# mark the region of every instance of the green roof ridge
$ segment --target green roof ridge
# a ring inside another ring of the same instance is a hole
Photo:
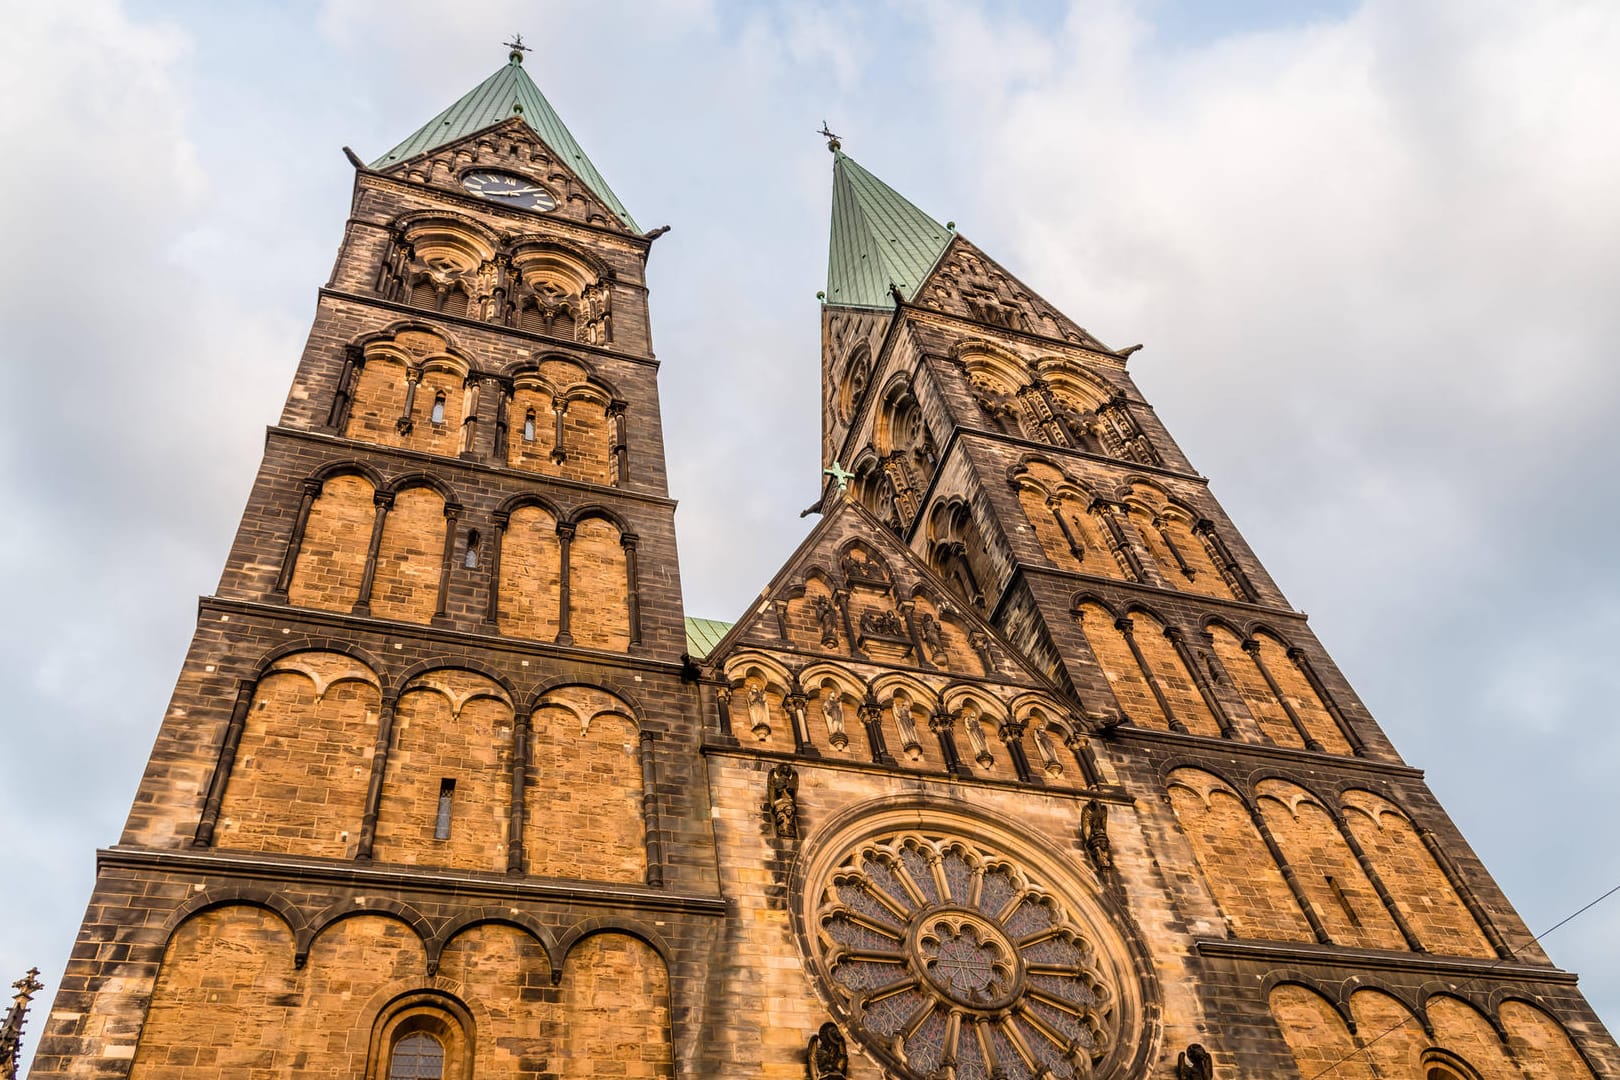
[[[520,118],[582,182],[632,230],[639,233],[639,227],[522,66],[521,59],[514,58],[383,156],[371,163],[371,168],[381,170],[426,153],[515,116],[514,105],[521,106]]]
[[[894,306],[889,284],[897,286],[904,299],[911,302],[951,241],[953,233],[836,148],[826,304],[889,310]]]
[[[695,659],[703,659],[721,640],[734,624],[729,622],[685,616],[684,623],[688,654]]]

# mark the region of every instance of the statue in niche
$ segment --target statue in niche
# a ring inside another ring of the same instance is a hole
[[[820,641],[823,646],[835,647],[838,643],[838,611],[833,602],[826,595],[818,595],[813,603],[820,632]]]
[[[1214,1074],[1213,1060],[1207,1050],[1200,1044],[1194,1043],[1178,1055],[1174,1080],[1213,1080]]]
[[[1093,862],[1099,870],[1108,870],[1113,866],[1110,840],[1107,833],[1107,806],[1098,800],[1089,800],[1082,811],[1081,829],[1083,842]]]
[[[943,640],[942,629],[937,619],[932,614],[924,612],[921,617],[918,628],[919,635],[930,659],[936,662],[944,662],[947,658]]]
[[[904,692],[896,691],[891,702],[891,709],[902,743],[902,749],[912,761],[919,760],[923,752],[914,720],[912,703]]]
[[[788,762],[780,762],[772,768],[768,775],[767,790],[767,800],[762,807],[772,823],[776,836],[783,838],[796,838],[798,834],[797,827],[797,791],[798,781],[795,769]]]
[[[769,720],[769,704],[763,685],[752,682],[747,688],[747,699],[752,733],[761,741],[769,738],[771,731]]]
[[[994,765],[994,758],[980,721],[981,713],[977,707],[970,703],[961,708],[960,717],[974,751],[976,764],[987,769]]]
[[[885,581],[886,576],[880,567],[869,558],[866,553],[859,548],[852,548],[841,557],[840,566],[846,580]]]
[[[840,692],[831,682],[823,683],[821,694],[821,702],[824,720],[828,731],[829,741],[834,748],[842,752],[847,746],[849,741],[845,729],[845,722]]]
[[[907,632],[904,623],[896,612],[892,610],[868,611],[862,614],[860,623],[863,633],[888,637],[905,637]]]
[[[844,1038],[835,1024],[829,1021],[823,1024],[816,1035],[810,1037],[807,1054],[807,1080],[847,1080],[849,1061]]]

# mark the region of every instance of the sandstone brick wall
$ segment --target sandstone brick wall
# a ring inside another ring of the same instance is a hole
[[[450,669],[422,675],[400,695],[395,710],[393,747],[388,757],[378,815],[374,857],[379,861],[502,872],[507,868],[508,823],[510,815],[513,708],[504,689],[485,675]],[[450,785],[447,830],[437,829],[445,784]]]
[[[332,611],[349,611],[359,598],[375,513],[374,486],[363,477],[351,474],[334,476],[325,480],[312,507],[289,590],[289,603]]]
[[[1310,941],[1313,934],[1280,870],[1270,857],[1243,801],[1214,776],[1185,768],[1171,774],[1169,792],[1174,812],[1206,878],[1207,884],[1236,936],[1276,940]]]
[[[647,861],[641,802],[643,794],[639,732],[626,704],[615,696],[587,687],[566,687],[547,692],[533,714],[531,723],[533,750],[524,834],[531,872],[537,875],[639,883],[646,880]]]
[[[1385,879],[1396,884],[1395,900],[1427,950],[1448,955],[1491,957],[1495,953],[1427,848],[1423,844],[1409,818],[1389,801],[1367,791],[1350,789],[1340,797],[1347,825]]]
[[[380,692],[373,673],[342,654],[311,651],[282,658],[272,672],[260,680],[250,706],[232,774],[224,795],[215,843],[221,847],[289,854],[342,858],[353,855],[363,809],[380,708]]]
[[[377,556],[374,582],[370,601],[372,612],[378,618],[424,623],[432,619],[437,603],[438,586],[442,575],[446,527],[445,498],[430,486],[416,486],[397,493],[385,519]]]

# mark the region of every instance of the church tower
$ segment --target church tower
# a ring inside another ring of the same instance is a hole
[[[216,593],[200,601],[197,630],[122,837],[98,856],[97,886],[32,1072],[36,1078],[671,1076],[671,991],[719,913],[701,783],[694,783],[695,699],[683,679],[685,640],[644,270],[655,233],[644,233],[526,72],[519,41],[504,67],[356,175],[351,213],[281,418],[267,433],[264,457]]]
[[[826,482],[815,527],[735,624],[684,618],[643,270],[659,230],[644,233],[526,72],[519,41],[504,66],[388,153],[356,168],[351,217],[216,593],[201,600],[196,633],[123,835],[98,855],[95,892],[36,1056],[35,1080],[763,1078],[767,1080],[1320,1080],[1562,1080],[1620,1075],[1618,1049],[1566,972],[1554,968],[1413,768],[1404,763],[1131,382],[1128,361],[843,153],[835,138],[829,272],[822,313]]]
[[[899,766],[958,775],[960,787],[905,786],[911,821],[874,837],[846,804],[826,811],[859,841],[797,858],[799,928],[823,997],[883,1064],[908,1076],[1421,1077],[1425,1078],[1620,1076],[1617,1048],[1565,972],[1555,969],[1413,768],[1404,763],[1305,623],[1292,608],[1129,377],[1130,349],[1109,349],[953,229],[938,223],[859,165],[833,138],[832,236],[823,315],[823,455],[865,519],[882,522],[883,546],[899,544],[946,589],[893,595],[907,630],[984,643],[976,652],[1030,668],[1062,707],[970,700],[961,683],[995,679],[913,646],[910,663],[950,673],[936,697],[893,706],[875,682],[866,703],[877,718],[916,709],[938,734],[940,757]],[[827,573],[828,644],[851,622],[848,657],[864,649],[863,573]],[[1019,907],[985,902],[985,886],[1005,866],[1036,892]],[[871,783],[863,805],[883,815],[900,792]],[[775,586],[791,612],[796,590],[816,589],[811,572]],[[1060,983],[1058,956],[1083,958],[1080,985]],[[950,867],[960,857],[976,867],[959,892]],[[1038,920],[1024,917],[1035,893],[1051,901]]]

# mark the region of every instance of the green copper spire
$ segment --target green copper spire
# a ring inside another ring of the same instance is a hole
[[[630,230],[640,232],[639,227],[524,69],[521,58],[525,48],[519,43],[512,45],[508,63],[371,165],[373,169],[383,170],[516,116],[524,122]]]
[[[907,301],[912,300],[948,245],[953,234],[843,153],[835,136],[827,136],[835,159],[826,304],[838,306],[890,309],[895,305],[889,288],[893,284]]]

